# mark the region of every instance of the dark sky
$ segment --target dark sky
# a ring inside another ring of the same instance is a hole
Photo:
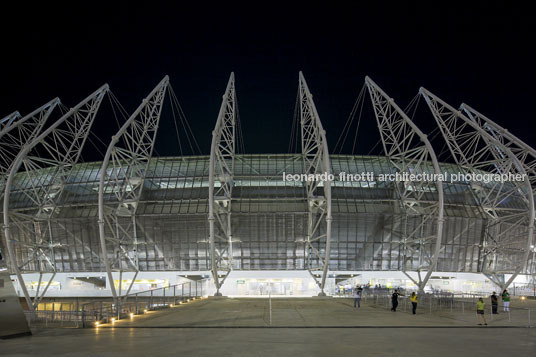
[[[216,7],[205,1],[197,8],[186,6],[182,1],[172,7],[155,1],[132,4],[125,2],[71,2],[63,3],[41,2],[41,6],[26,2],[4,11],[1,26],[2,54],[0,58],[0,117],[17,109],[24,114],[58,95],[66,106],[73,106],[105,82],[109,83],[113,92],[128,111],[132,111],[166,73],[170,76],[172,85],[204,154],[209,152],[211,130],[215,123],[222,95],[230,72],[235,71],[238,101],[246,149],[249,153],[287,152],[297,90],[298,70],[304,72],[326,130],[330,147],[334,147],[367,74],[403,107],[415,96],[420,86],[424,86],[456,107],[462,102],[468,103],[531,144],[535,145],[533,104],[536,80],[535,13],[527,8],[492,2],[446,2],[441,6],[432,1],[419,3],[374,1],[375,5],[339,5],[316,7],[311,1],[300,8],[292,3],[252,2],[252,6]],[[156,148],[160,155],[177,155],[172,119],[167,107]],[[367,153],[378,139],[373,116],[364,115],[358,137],[358,152]],[[94,131],[106,142],[118,127],[109,115],[97,116]],[[432,116],[423,115],[414,120],[426,133],[436,128]]]

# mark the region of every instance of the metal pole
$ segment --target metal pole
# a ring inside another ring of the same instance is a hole
[[[119,280],[119,289],[116,307],[117,309],[117,314],[118,320],[120,317],[120,309],[121,299],[122,281],[122,269],[120,269]]]
[[[272,309],[271,296],[271,292],[269,292],[269,303],[270,319],[270,326],[272,326]]]

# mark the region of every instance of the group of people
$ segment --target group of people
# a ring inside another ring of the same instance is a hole
[[[354,290],[354,308],[360,308],[360,303],[362,295],[363,289],[362,287],[356,287]],[[392,306],[391,311],[396,312],[396,310],[398,306],[398,297],[400,296],[404,296],[397,290],[399,289],[395,289],[395,290],[391,297],[392,301]],[[416,314],[417,305],[418,301],[418,298],[415,292],[413,292],[410,297],[410,299],[412,306],[412,310],[413,314]]]
[[[477,302],[477,315],[479,316],[479,320],[483,322],[484,325],[488,325],[486,320],[484,311],[485,307],[485,303],[482,297]],[[506,289],[504,289],[501,296],[503,303],[503,312],[510,312],[510,295]],[[498,297],[494,291],[490,297],[492,308],[492,314],[498,314]],[[479,325],[482,325],[480,321]]]
[[[477,302],[477,314],[479,317],[479,319],[483,321],[484,325],[488,325],[484,314],[485,304],[483,298],[479,298]],[[501,296],[503,303],[503,308],[504,312],[510,312],[510,295],[506,289],[502,292]],[[361,287],[356,287],[354,290],[354,308],[360,308],[360,304],[363,288]],[[405,296],[399,292],[396,288],[391,296],[391,302],[392,304],[391,311],[396,312],[398,305],[398,296]],[[494,291],[490,297],[492,308],[492,314],[498,314],[498,297]],[[414,291],[410,296],[410,301],[412,305],[412,314],[415,315],[416,313],[418,302],[418,296]],[[480,322],[479,325],[483,325]]]
[[[401,296],[405,296],[399,292],[396,288],[391,296],[391,298],[392,306],[391,311],[396,312],[396,310],[398,306],[398,297]],[[412,314],[415,316],[418,303],[418,298],[417,293],[413,292],[410,296],[410,301],[412,305]]]

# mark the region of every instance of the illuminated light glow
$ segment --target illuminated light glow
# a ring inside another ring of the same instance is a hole
[[[95,322],[95,327],[99,327],[100,323],[99,325],[99,322]]]
[[[135,316],[134,315],[133,313],[130,313],[130,317],[131,319]]]

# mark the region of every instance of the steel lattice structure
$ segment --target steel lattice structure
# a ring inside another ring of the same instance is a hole
[[[128,295],[139,270],[138,251],[143,245],[150,244],[151,237],[138,237],[139,228],[137,223],[136,212],[143,189],[150,159],[152,155],[162,108],[167,88],[170,82],[167,75],[153,90],[113,137],[109,145],[102,164],[98,193],[99,234],[103,257],[113,296],[116,300],[121,296],[122,276],[123,271],[131,271],[135,273],[125,294]],[[119,295],[113,281],[112,269],[120,272],[119,285]],[[110,243],[112,249],[108,248],[106,243]],[[114,253],[110,258],[109,254],[110,250]],[[104,200],[105,195],[109,196],[108,200]]]
[[[59,210],[57,203],[61,196],[74,165],[77,163],[95,117],[104,96],[108,91],[108,85],[104,85],[76,106],[70,110],[42,133],[22,148],[12,163],[5,185],[3,213],[6,246],[11,262],[11,266],[18,278],[29,308],[32,309],[44,295],[56,273],[55,251],[63,246],[56,242],[52,230],[52,220]],[[22,165],[30,185],[30,189],[21,190],[22,194],[34,204],[34,210],[23,213],[10,212],[10,194],[13,187],[13,180]],[[32,303],[21,273],[22,269],[32,271],[39,271],[41,280],[44,272],[53,273],[41,296],[36,293],[36,302]],[[27,243],[31,244],[32,254],[19,264],[15,258],[12,240],[16,240],[11,234],[11,225],[16,225],[19,229],[34,237],[33,241]],[[42,176],[38,175],[38,171],[44,168],[50,173],[44,182]]]
[[[17,111],[14,112],[8,115],[1,119],[0,120],[0,130],[2,130],[2,131],[8,127],[19,118],[21,117],[20,113]]]
[[[535,213],[533,192],[524,166],[508,147],[488,133],[485,129],[439,98],[422,87],[419,92],[425,99],[444,137],[453,158],[463,171],[470,173],[476,173],[484,171],[500,174],[518,174],[523,175],[527,178],[521,182],[513,181],[505,182],[495,181],[488,184],[477,182],[472,182],[472,192],[487,219],[486,231],[480,246],[483,257],[482,264],[482,272],[486,274],[498,285],[502,287],[508,286],[527,265],[533,239]],[[505,283],[498,274],[504,273],[497,266],[497,259],[503,259],[509,262],[512,266],[509,270],[513,272],[512,276]],[[513,231],[526,237],[526,243],[519,244],[516,239],[507,234]],[[511,199],[519,202],[522,208],[518,206],[513,207],[507,204]]]
[[[329,267],[331,236],[332,213],[331,192],[331,181],[305,180],[305,186],[308,212],[307,225],[307,233],[305,238],[306,252],[306,264],[307,268],[321,289],[320,295],[325,295],[324,289]],[[324,174],[331,175],[331,168],[326,136],[310,92],[302,72],[299,72],[299,92],[301,135],[301,147],[305,174],[314,176]],[[325,241],[323,254],[313,243]],[[322,276],[318,280],[313,271],[320,271]]]
[[[4,195],[5,181],[10,172],[11,167],[18,154],[26,144],[31,142],[41,131],[55,107],[60,103],[59,99],[55,98],[19,120],[15,122],[6,122],[6,124],[0,132],[0,200]],[[12,113],[11,117],[16,116]],[[19,115],[17,111],[15,115]]]
[[[422,291],[436,266],[439,254],[443,232],[444,210],[443,185],[441,181],[407,181],[394,184],[400,201],[400,208],[404,215],[403,221],[396,224],[400,227],[400,243],[402,247],[405,261],[403,271],[415,269],[418,273],[419,281],[414,281]],[[431,171],[440,177],[441,172],[436,154],[427,137],[413,122],[379,86],[367,77],[365,81],[371,98],[385,154],[399,173],[418,174]],[[412,260],[415,256],[419,257],[416,268],[411,264],[407,267],[406,260]],[[421,279],[421,270],[427,271],[425,277]]]
[[[233,268],[233,253],[232,212],[232,198],[235,158],[235,151],[236,101],[234,73],[231,73],[224,95],[212,137],[209,170],[209,190],[208,207],[209,241],[211,271],[216,289],[216,295],[220,295],[219,290],[229,273]],[[225,270],[223,277],[220,282],[220,270]]]
[[[460,108],[462,110],[466,113],[468,117],[485,130],[497,140],[510,149],[517,159],[522,163],[532,187],[533,187],[533,192],[536,191],[536,150],[527,144],[504,128],[500,126],[487,117],[466,104],[462,104]]]
[[[454,163],[440,162],[428,137],[370,77],[365,79],[385,156],[329,155],[327,138],[305,79],[300,72],[298,102],[302,152],[287,154],[237,154],[236,149],[238,114],[234,73],[229,78],[212,136],[210,156],[153,157],[153,151],[165,96],[169,88],[168,76],[157,85],[109,142],[104,161],[79,163],[79,157],[107,88],[106,84],[52,124],[45,123],[60,100],[55,99],[22,118],[17,112],[0,120],[0,158],[5,247],[11,272],[15,274],[30,308],[43,297],[57,272],[106,272],[113,296],[121,303],[123,273],[132,283],[123,291],[128,293],[139,271],[205,272],[212,275],[217,295],[231,270],[309,270],[323,294],[329,274],[365,271],[403,271],[422,290],[432,277],[432,271],[485,273],[496,284],[506,288],[520,273],[534,274],[533,265],[528,265],[534,230],[534,196],[536,180],[536,150],[466,104],[460,112],[423,88],[420,92],[437,123]],[[338,175],[372,172],[376,175],[399,173],[457,174],[461,173],[527,174],[529,179],[523,182],[388,182],[365,179],[349,182],[338,181]],[[300,175],[334,174],[335,181],[285,181],[283,174]],[[40,272],[37,292],[24,282],[23,273]],[[114,282],[119,272],[119,292]]]

